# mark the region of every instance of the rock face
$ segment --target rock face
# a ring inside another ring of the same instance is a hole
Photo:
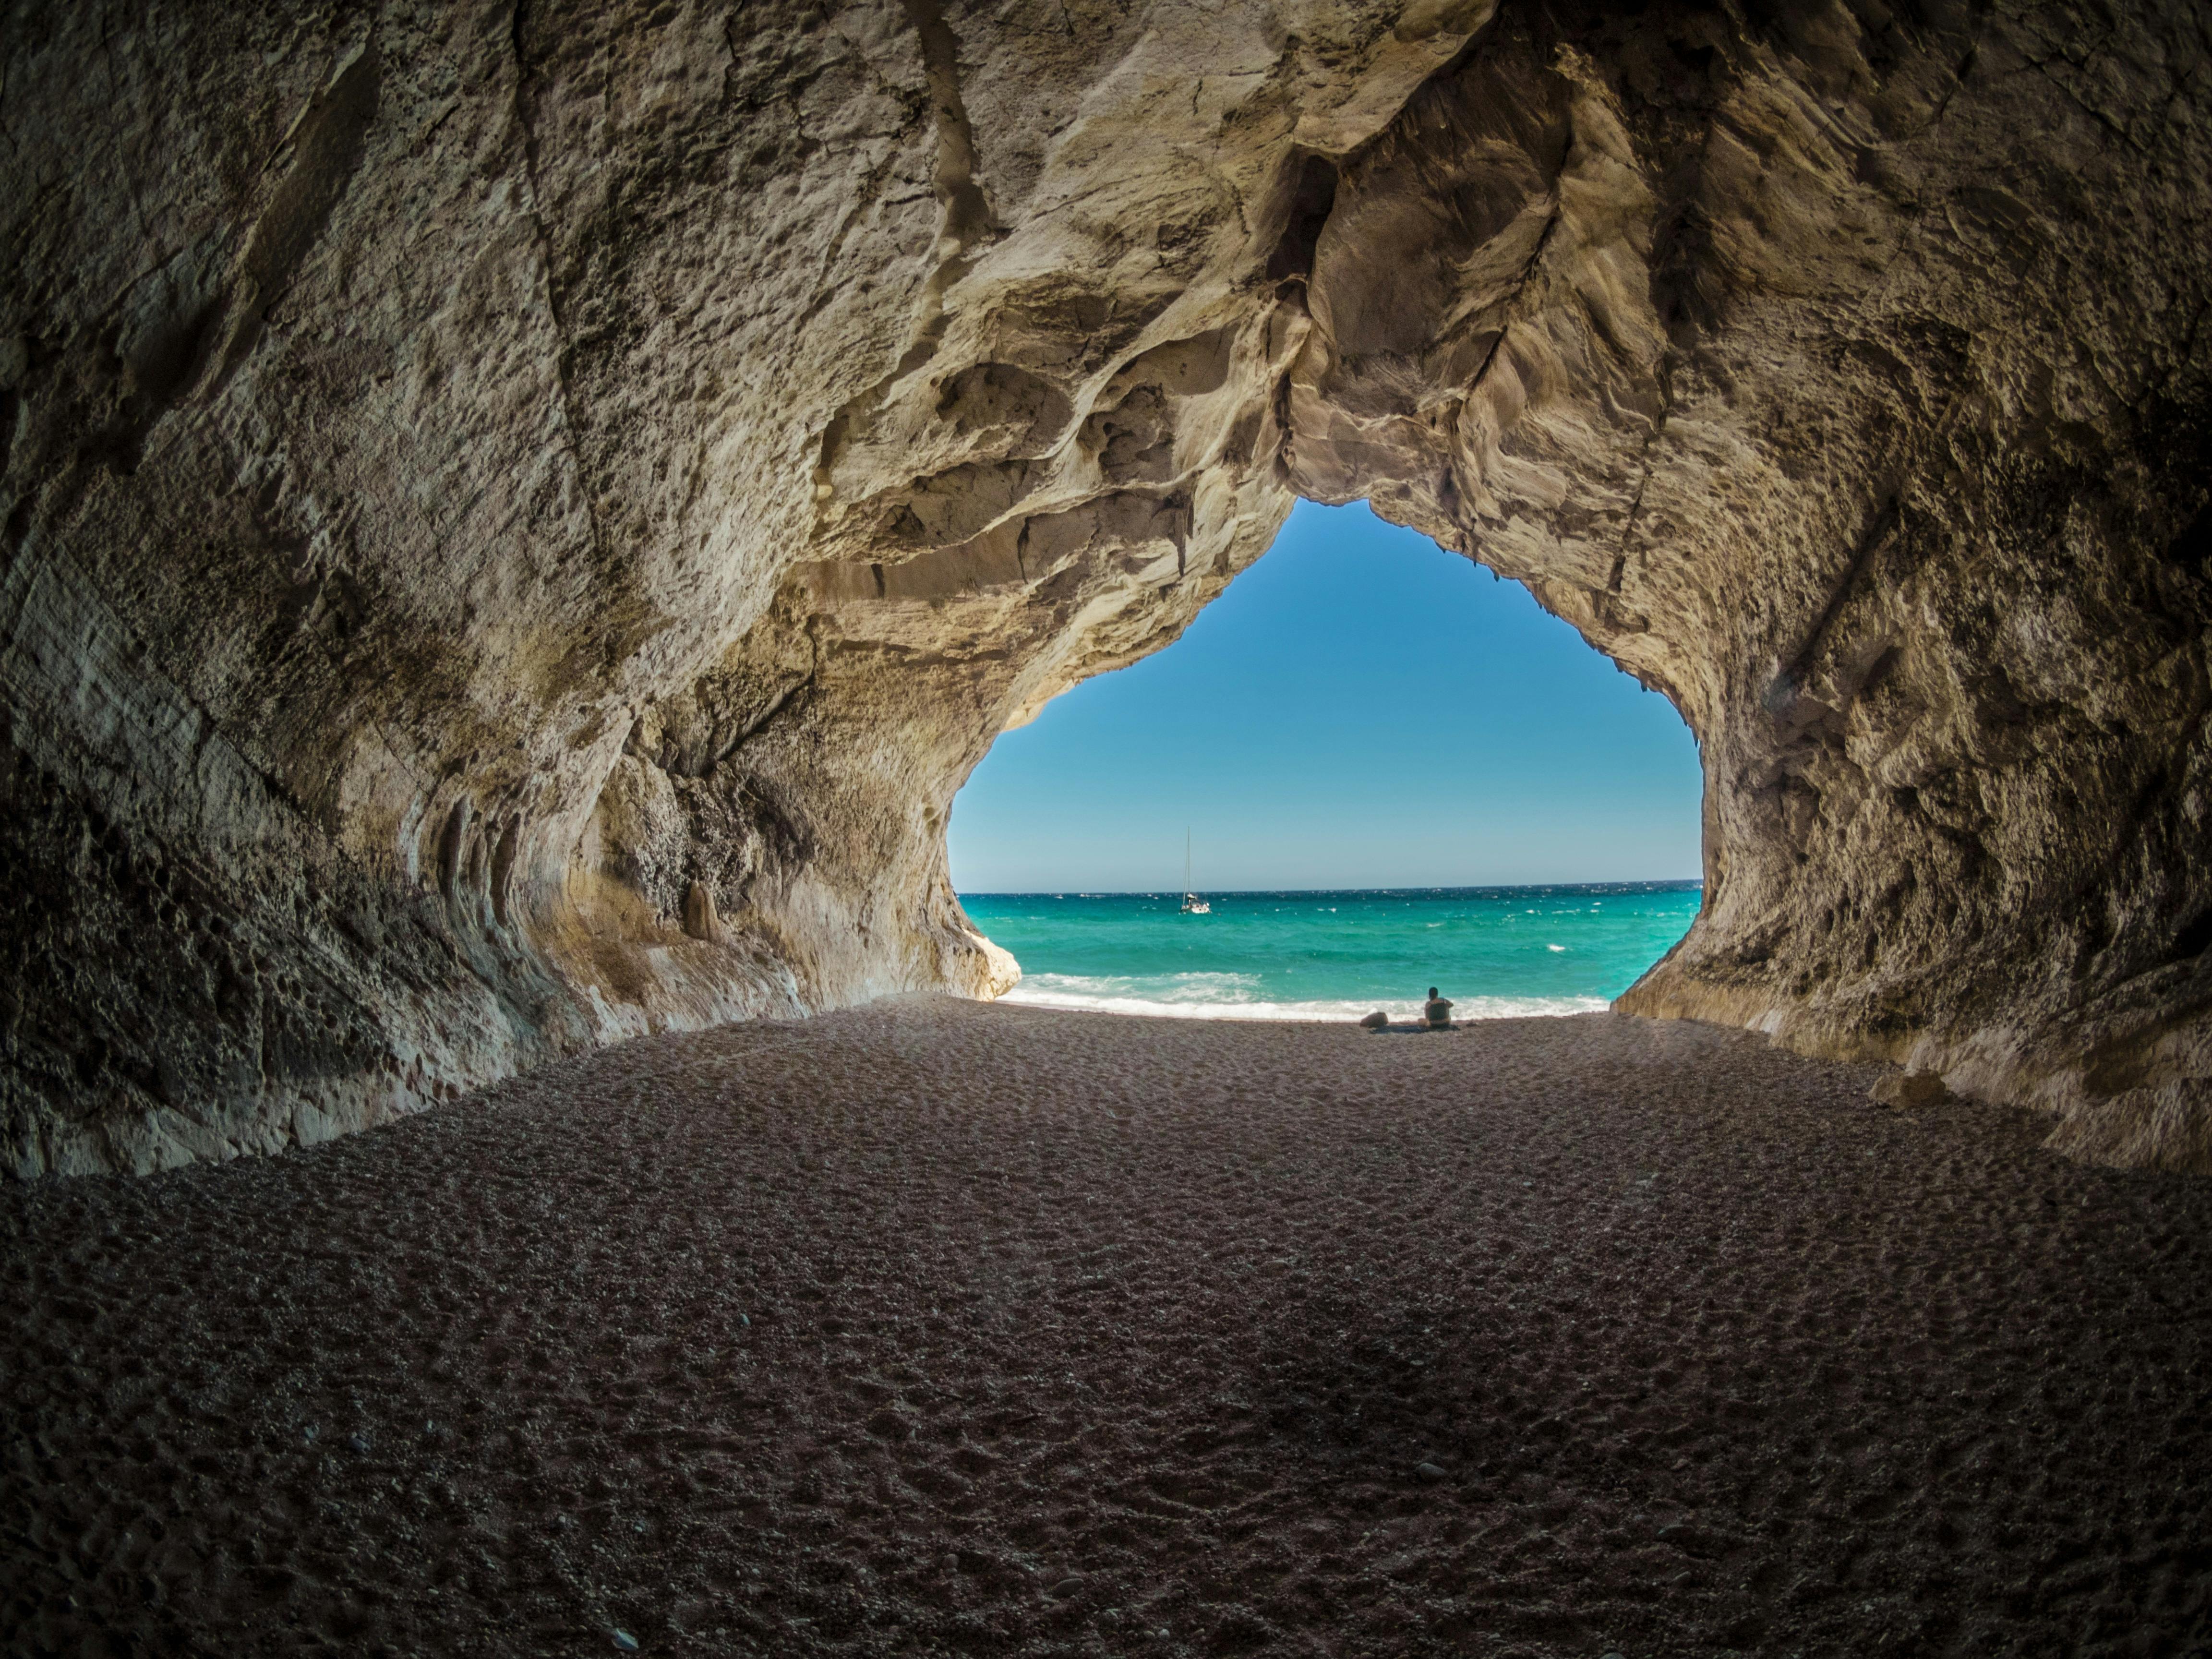
[[[2212,69],[2195,6],[1509,4],[1481,0],[807,4],[137,9],[17,8],[0,30],[9,145],[0,156],[1,730],[0,1136],[18,1173],[153,1165],[324,1137],[620,1035],[942,986],[989,994],[1012,968],[960,915],[944,861],[950,799],[994,737],[1073,683],[1162,647],[1267,545],[1295,497],[1355,498],[1516,579],[1685,714],[1705,757],[1707,895],[1697,927],[1622,1006],[1756,1026],[1809,1052],[1894,1058],[1968,1093],[2044,1106],[2075,1155],[2212,1168],[2211,335]]]

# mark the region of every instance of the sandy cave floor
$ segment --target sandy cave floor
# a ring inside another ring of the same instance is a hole
[[[811,1021],[644,1042],[548,1070],[448,1109],[283,1158],[0,1191],[0,1638],[9,1653],[614,1653],[619,1628],[650,1653],[1500,1655],[2189,1653],[2212,1632],[2212,1182],[2077,1168],[2039,1150],[2038,1120],[1965,1104],[1900,1117],[1866,1098],[1872,1072],[1794,1060],[1742,1035],[1601,1015],[1389,1040],[1342,1028],[1139,1020],[908,999]]]

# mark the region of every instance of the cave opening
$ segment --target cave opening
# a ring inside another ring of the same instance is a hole
[[[1466,1014],[1564,1013],[1604,1007],[1680,939],[1698,908],[1702,781],[1695,739],[1671,703],[1626,675],[1522,587],[1369,510],[1301,501],[1273,544],[1163,651],[1082,683],[999,739],[955,800],[948,836],[952,881],[972,921],[1024,965],[1012,1000],[1066,1007],[1218,1017],[1340,1018],[1405,1007],[1435,981]]]

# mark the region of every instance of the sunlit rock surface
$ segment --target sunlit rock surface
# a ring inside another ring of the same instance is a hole
[[[1808,1052],[1898,1059],[1972,1094],[2043,1106],[2078,1156],[2212,1168],[2212,910],[2208,386],[2208,37],[2189,4],[2075,8],[1462,4],[552,5],[510,9],[18,7],[0,32],[10,143],[0,154],[0,521],[2,1135],[18,1172],[141,1167],[323,1138],[619,1036],[939,986],[988,994],[1012,969],[963,918],[945,878],[951,797],[996,734],[1074,682],[1162,647],[1267,545],[1295,497],[1357,498],[1517,580],[1683,712],[1704,745],[1708,897],[1698,927],[1622,1006],[1757,1026]]]

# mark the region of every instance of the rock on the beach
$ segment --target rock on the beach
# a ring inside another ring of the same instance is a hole
[[[1381,1011],[1376,1011],[1362,1018],[1358,1023],[1361,1027],[1371,1030],[1379,1030],[1387,1027],[1389,1022],[1387,1013]]]
[[[1514,580],[1686,716],[1705,766],[1704,911],[1622,1006],[1759,1029],[1806,1052],[1893,1060],[2058,1115],[2056,1144],[2084,1158],[2212,1168],[2212,661],[2211,120],[2199,7],[2117,0],[2085,58],[2069,13],[1958,5],[1640,9],[1510,0],[1053,8],[538,1],[494,27],[313,1],[277,9],[34,8],[9,30],[11,143],[0,160],[0,1153],[17,1173],[154,1166],[325,1139],[598,1042],[932,988],[992,996],[1019,969],[968,923],[950,887],[944,834],[953,794],[994,738],[1075,683],[1159,649],[1267,546],[1295,498],[1357,500]]]
[[[1940,1074],[1929,1072],[1899,1070],[1888,1073],[1875,1082],[1869,1091],[1870,1097],[1878,1103],[1899,1109],[1914,1110],[1941,1105],[1954,1098]]]

